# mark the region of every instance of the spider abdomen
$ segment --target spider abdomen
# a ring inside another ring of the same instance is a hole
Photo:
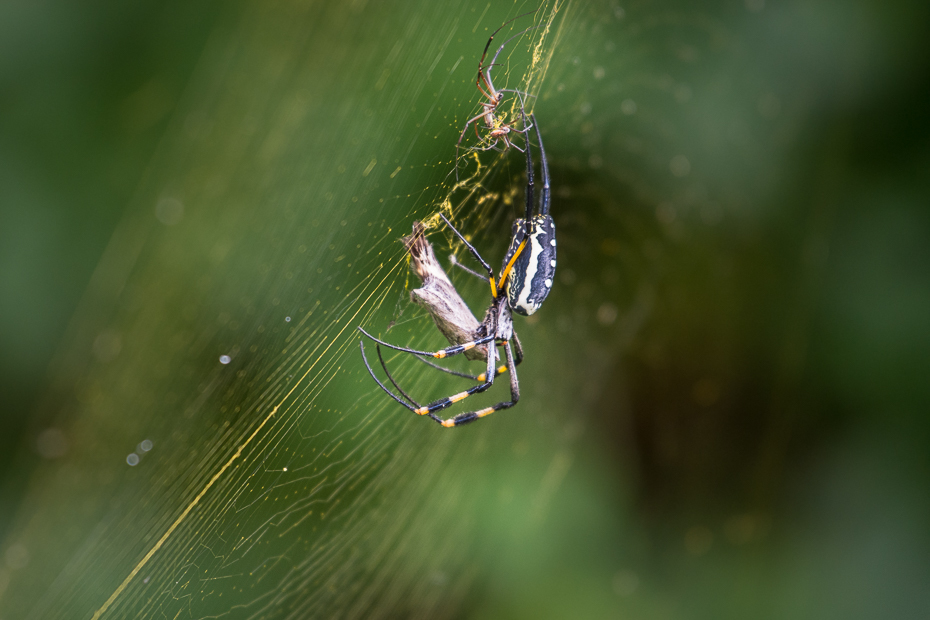
[[[505,264],[509,261],[525,237],[527,243],[515,262],[508,277],[507,288],[508,301],[513,311],[525,316],[531,315],[539,309],[552,288],[556,265],[556,247],[554,222],[550,215],[537,215],[531,219],[528,228],[524,219],[519,219],[514,222],[514,234]]]

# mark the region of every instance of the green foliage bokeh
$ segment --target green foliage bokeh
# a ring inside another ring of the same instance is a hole
[[[406,299],[411,284],[399,238],[441,208],[453,214],[493,265],[498,260],[523,196],[523,160],[515,153],[469,155],[456,188],[453,162],[459,130],[479,104],[473,69],[491,30],[536,5],[311,3],[100,6],[76,16],[63,6],[10,6],[0,71],[2,351],[5,445],[0,583],[2,617],[346,617],[915,617],[928,608],[927,459],[930,389],[922,378],[930,349],[928,249],[925,7],[917,3],[739,2],[545,3],[531,21],[550,24],[515,42],[495,75],[510,87],[526,84],[547,145],[559,235],[559,280],[541,313],[517,325],[528,354],[519,372],[524,396],[518,408],[450,433],[408,413],[376,389],[360,361],[356,324],[397,343],[428,348],[443,346],[427,317]],[[402,356],[388,356],[397,380],[427,400],[461,388]],[[479,318],[488,294],[480,283],[453,276]],[[441,258],[460,249],[439,229],[430,236]]]

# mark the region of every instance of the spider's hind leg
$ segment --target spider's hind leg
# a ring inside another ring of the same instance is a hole
[[[360,340],[360,348],[364,363],[370,375],[379,387],[394,400],[408,409],[412,411],[416,411],[416,407],[409,404],[404,400],[389,390],[376,376],[368,361],[365,352],[363,340]],[[413,402],[405,393],[401,389],[401,393],[407,398]],[[392,382],[397,388],[397,384],[391,379]]]
[[[387,377],[391,383],[405,399],[415,407],[419,408],[420,404],[407,394],[398,384],[393,378],[387,367],[380,350],[380,345],[376,345],[377,354],[382,367]],[[418,357],[417,359],[423,359]],[[437,367],[439,365],[433,365]]]
[[[515,369],[516,364],[509,341],[504,343],[507,360],[507,365],[511,373],[510,381],[511,391],[511,400],[499,402],[495,405],[480,410],[459,414],[452,418],[439,421],[443,427],[450,428],[466,424],[487,416],[494,412],[512,407],[517,404],[520,398],[520,392],[519,383]]]
[[[493,344],[488,346],[487,367],[483,382],[464,391],[435,401],[425,406],[421,406],[413,411],[419,415],[429,415],[435,419],[434,413],[449,407],[454,404],[474,394],[483,392],[490,388],[496,375],[495,368],[495,362],[497,357],[496,348]],[[445,420],[442,424],[446,426]]]

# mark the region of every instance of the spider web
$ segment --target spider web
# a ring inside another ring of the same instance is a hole
[[[338,610],[345,617],[395,615],[405,609],[433,617],[454,613],[473,582],[475,513],[466,508],[486,491],[481,482],[498,462],[493,444],[513,445],[513,439],[493,439],[489,428],[456,438],[397,410],[369,380],[359,357],[356,325],[394,325],[388,336],[421,346],[437,346],[426,319],[406,306],[407,262],[398,240],[415,217],[474,206],[468,225],[485,226],[520,190],[488,189],[505,156],[488,152],[458,185],[448,174],[453,165],[456,124],[473,105],[475,54],[502,13],[465,6],[403,14],[372,7],[316,13],[296,5],[271,11],[256,3],[228,30],[212,38],[149,175],[101,263],[56,370],[67,406],[58,416],[73,445],[67,464],[43,474],[57,479],[37,488],[35,506],[73,506],[74,511],[25,509],[15,536],[32,551],[31,591],[42,595],[23,599],[19,585],[5,590],[4,608],[19,617],[312,617]],[[546,71],[562,6],[549,4],[537,12],[547,27],[533,34],[532,68],[516,70],[502,55],[497,79],[535,89]],[[452,384],[399,360],[395,376],[417,392],[437,393]],[[85,358],[102,333],[118,352],[118,362]],[[52,530],[62,533],[53,548],[40,546],[35,537]],[[473,461],[477,449],[488,458],[478,467]],[[530,390],[526,409],[541,405]],[[509,50],[528,51],[522,39]]]
[[[552,296],[538,316],[517,325],[528,353],[520,372],[523,394],[519,407],[457,431],[445,431],[395,405],[371,382],[359,357],[357,325],[402,346],[431,349],[445,346],[427,316],[406,301],[413,282],[400,239],[417,219],[436,229],[431,237],[441,258],[450,251],[469,262],[448,232],[436,228],[438,212],[449,214],[495,268],[501,260],[513,218],[522,215],[526,160],[517,152],[465,152],[456,181],[456,141],[465,120],[480,111],[481,94],[473,87],[478,57],[490,31],[536,5],[418,3],[391,9],[361,2],[329,7],[254,4],[213,36],[152,167],[102,261],[55,366],[45,412],[66,429],[72,449],[67,459],[37,470],[12,538],[30,552],[30,568],[9,578],[0,607],[10,617],[257,618],[459,616],[472,604],[476,585],[516,559],[496,554],[502,540],[538,535],[577,456],[584,420],[576,413],[593,407],[612,359],[633,337],[651,306],[650,278],[626,281],[614,298],[596,294],[599,280],[627,278],[627,273],[593,273],[595,262],[560,265],[563,284],[582,283],[589,292]],[[616,18],[618,8],[549,1],[503,30],[494,44],[533,24],[538,27],[511,41],[494,70],[495,85],[528,92],[551,158],[568,171],[581,167],[577,153],[595,152],[609,119],[591,120],[591,86],[606,72],[634,64],[645,43],[604,60],[609,39],[598,24]],[[617,213],[616,200],[578,182],[579,195],[555,193],[553,215],[571,233],[559,252],[580,252],[596,237],[598,252],[630,259],[629,273],[645,273],[637,253],[613,237],[577,234],[599,229],[569,207],[592,194],[613,209],[606,215],[641,239],[660,234],[651,216]],[[633,189],[631,203],[651,205],[687,192],[663,189],[670,154],[652,138],[667,130],[659,119],[633,134],[627,160],[585,162],[595,169],[607,165]],[[462,389],[461,382],[396,354],[386,359],[399,383],[424,402]],[[673,94],[682,85],[650,68],[627,78],[648,94]],[[486,285],[461,274],[450,274],[479,319],[487,301]],[[502,399],[506,384],[464,403],[471,409]],[[711,202],[698,194],[679,201],[697,213]],[[509,93],[501,109],[508,120],[518,117],[517,99]],[[599,329],[615,320],[620,307],[625,315],[608,337]],[[580,140],[583,148],[568,157],[552,155]],[[600,82],[604,98],[614,97],[611,84]],[[687,32],[714,35],[702,25]]]

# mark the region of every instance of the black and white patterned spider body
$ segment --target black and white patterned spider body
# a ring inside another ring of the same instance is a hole
[[[459,264],[461,268],[490,283],[492,298],[481,324],[477,322],[439,265],[420,225],[414,224],[414,234],[405,239],[413,267],[425,286],[412,292],[415,299],[427,308],[439,328],[453,346],[438,351],[423,351],[390,344],[374,337],[360,327],[360,331],[378,345],[379,360],[388,379],[400,394],[395,394],[378,379],[365,356],[364,342],[360,341],[361,352],[367,369],[380,388],[396,401],[418,415],[426,415],[447,428],[463,425],[515,405],[521,396],[515,367],[523,360],[522,346],[513,328],[513,312],[526,316],[537,311],[551,290],[556,264],[555,226],[549,214],[550,190],[548,165],[539,128],[533,115],[529,125],[524,115],[524,127],[535,129],[539,145],[543,183],[539,198],[539,211],[535,214],[533,162],[529,140],[525,151],[527,164],[526,215],[514,222],[513,235],[499,278],[495,278],[493,270],[461,233],[442,215],[444,221],[486,271],[487,277]],[[422,406],[414,400],[393,380],[381,355],[380,346],[415,355],[432,367],[480,383],[462,392]],[[495,376],[510,372],[511,399],[486,408],[442,419],[436,413],[474,394],[485,391],[493,384]],[[477,351],[482,351],[486,362],[486,372],[476,376],[450,370],[430,362],[426,358],[441,359],[460,354],[472,358]],[[507,365],[495,366],[499,357],[497,346],[504,347]]]
[[[550,215],[536,215],[529,220],[528,227],[525,219],[517,219],[514,223],[512,240],[505,262],[506,266],[523,239],[527,240],[525,247],[515,262],[507,283],[507,295],[509,304],[513,311],[524,316],[529,316],[538,310],[548,295],[554,280],[556,264],[556,248],[555,225]]]

